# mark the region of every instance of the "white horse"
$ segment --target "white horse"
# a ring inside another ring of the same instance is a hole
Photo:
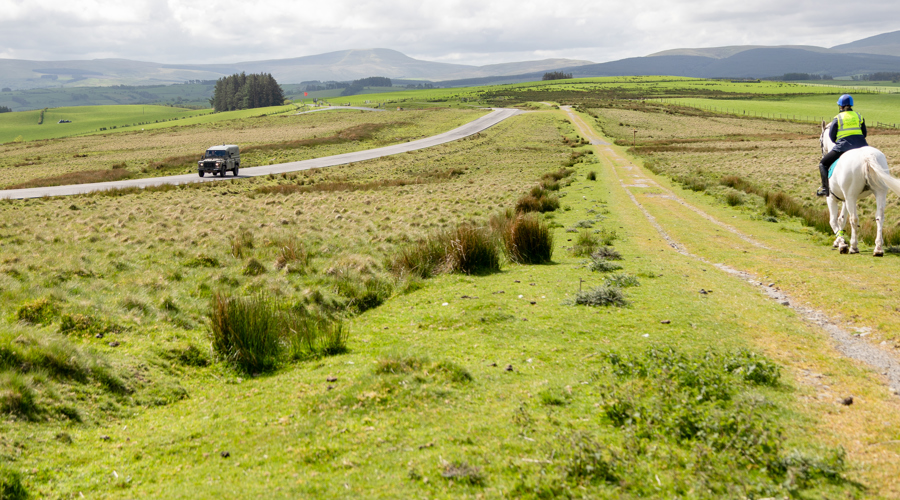
[[[900,196],[900,180],[891,176],[886,157],[882,152],[873,147],[867,146],[846,152],[840,158],[829,181],[829,187],[831,194],[827,199],[830,216],[830,224],[836,236],[833,246],[839,249],[842,254],[849,253],[853,254],[858,253],[858,238],[859,222],[857,214],[857,201],[871,194],[876,197],[876,219],[877,231],[873,256],[883,257],[883,238],[882,234],[886,197],[889,190]],[[830,140],[829,133],[830,123],[827,127],[823,121],[820,142],[824,155],[836,145]],[[850,245],[846,243],[843,229],[848,213],[851,230]],[[839,207],[839,201],[843,201],[843,206]]]

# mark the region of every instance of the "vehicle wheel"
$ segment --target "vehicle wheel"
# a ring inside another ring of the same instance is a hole
[[[199,172],[198,170],[199,177],[204,177],[205,172],[201,170]]]
[[[235,166],[235,168],[233,170],[233,174],[236,178],[238,175],[238,170],[239,170],[237,166]]]

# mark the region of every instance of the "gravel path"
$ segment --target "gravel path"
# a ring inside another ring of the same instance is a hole
[[[52,196],[69,196],[107,190],[135,187],[140,188],[170,184],[174,185],[201,182],[219,182],[251,177],[329,167],[378,158],[431,147],[458,140],[485,130],[496,124],[522,112],[516,109],[494,108],[490,113],[453,130],[430,137],[409,142],[368,150],[326,157],[266,166],[241,168],[238,177],[229,176],[223,177],[214,176],[200,177],[195,173],[172,176],[75,185],[9,190],[0,190],[0,199],[22,199]]]

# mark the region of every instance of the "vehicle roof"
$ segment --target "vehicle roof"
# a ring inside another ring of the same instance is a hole
[[[216,146],[212,146],[206,149],[209,150],[227,150],[225,151],[236,149],[239,147],[236,145],[218,145]]]

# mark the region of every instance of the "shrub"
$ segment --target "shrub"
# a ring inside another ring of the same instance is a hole
[[[456,231],[449,237],[448,261],[449,271],[467,274],[489,274],[500,270],[500,252],[496,241],[486,228],[477,227],[469,223],[464,223],[457,227]]]
[[[625,288],[637,286],[641,286],[638,278],[632,275],[622,274],[617,273],[607,277],[604,281],[604,285],[612,287]]]
[[[271,299],[263,295],[247,298],[236,298],[215,294],[212,299],[209,315],[213,350],[219,358],[248,373],[257,373],[273,369],[277,364],[280,351],[280,326],[276,307]]]
[[[592,258],[601,258],[609,260],[622,260],[620,253],[613,248],[609,246],[600,246],[596,251],[591,254]]]
[[[594,272],[610,272],[618,270],[623,267],[613,262],[607,260],[603,258],[593,258],[588,265],[589,269]]]
[[[49,324],[57,313],[55,305],[51,302],[49,298],[41,298],[33,301],[27,302],[21,305],[17,311],[17,319],[23,322],[33,324]]]
[[[542,264],[551,262],[553,247],[553,235],[548,225],[537,216],[533,214],[520,214],[502,227],[501,233],[506,253],[510,261],[521,264]]]
[[[595,181],[597,177],[596,172],[594,171],[589,171],[586,176],[586,180],[591,181]]]
[[[619,288],[612,286],[603,286],[584,291],[579,291],[576,295],[574,303],[578,305],[599,306],[625,306],[628,304],[624,297],[624,295]]]
[[[600,245],[600,241],[595,234],[588,230],[584,230],[579,233],[570,252],[575,256],[587,256],[593,254]]]

